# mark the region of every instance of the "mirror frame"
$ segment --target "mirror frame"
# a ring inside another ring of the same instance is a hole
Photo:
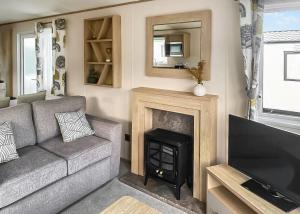
[[[201,47],[201,59],[206,62],[203,73],[203,80],[210,80],[211,60],[211,18],[212,14],[211,10],[203,10],[201,11],[196,11],[181,13],[167,15],[148,17],[146,19],[146,75],[149,76],[189,79],[191,78],[191,74],[185,69],[165,68],[153,67],[153,37],[154,25],[163,24],[182,22],[201,21],[201,36],[200,41]]]

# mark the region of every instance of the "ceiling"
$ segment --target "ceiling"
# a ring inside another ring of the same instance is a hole
[[[271,4],[286,3],[299,3],[300,1],[300,0],[265,0],[264,3],[267,4]]]
[[[130,2],[142,1],[144,0],[0,0],[0,25],[2,24],[31,19],[55,15],[83,10],[113,5]],[[265,0],[265,4],[267,5],[287,3],[295,4],[300,2],[300,0]]]
[[[107,6],[130,2],[134,2],[138,0],[0,0],[0,24],[10,23],[13,22],[31,19],[42,17],[55,15],[94,8]]]

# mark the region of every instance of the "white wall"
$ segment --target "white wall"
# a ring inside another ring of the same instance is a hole
[[[145,55],[146,51],[145,18],[151,16],[206,9],[212,9],[212,44],[211,81],[205,83],[209,93],[215,94],[219,95],[218,114],[218,160],[222,162],[226,161],[227,153],[227,117],[228,113],[232,113],[240,115],[245,115],[245,97],[241,55],[240,48],[239,25],[239,12],[238,3],[232,0],[155,0],[155,1],[110,8],[63,16],[67,22],[67,42],[66,46],[67,50],[67,90],[69,95],[83,95],[87,97],[87,109],[88,113],[119,120],[123,122],[125,132],[129,132],[131,116],[130,91],[132,88],[141,86],[183,91],[190,91],[195,83],[191,80],[165,78],[149,77],[145,75]],[[115,89],[83,85],[83,20],[87,18],[109,15],[118,14],[122,16],[122,55],[123,85],[122,89]],[[14,32],[14,78],[16,82],[17,67],[16,58],[16,38],[18,33],[26,31],[33,31],[33,22],[26,22],[12,25]],[[122,150],[122,157],[128,157],[128,145],[124,144]]]
[[[300,51],[300,43],[270,43],[264,45],[264,51],[263,84],[263,106],[266,108],[289,111],[300,112],[300,103],[295,101],[295,96],[286,96],[291,95],[300,90],[300,81],[288,81],[284,79],[284,51],[293,51],[297,52]],[[296,66],[297,70],[300,68]]]

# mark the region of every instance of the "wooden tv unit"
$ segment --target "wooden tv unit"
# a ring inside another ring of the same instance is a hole
[[[216,165],[216,166],[207,167],[207,214],[221,214],[234,213],[241,214],[245,213],[249,214],[253,213],[266,214],[281,214],[286,213],[281,210],[253,193],[241,186],[241,184],[250,179],[250,178],[245,175],[237,170],[227,165]],[[300,214],[300,207],[288,213],[293,214]]]

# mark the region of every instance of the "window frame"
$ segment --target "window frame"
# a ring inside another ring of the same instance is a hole
[[[278,114],[284,112],[279,112],[275,110],[266,112],[263,108],[263,75],[264,71],[263,67],[264,57],[264,44],[266,43],[263,43],[261,50],[260,70],[261,71],[259,77],[259,93],[257,103],[257,108],[258,108],[256,121],[275,127],[292,132],[298,134],[300,134],[300,116],[293,115],[291,114]],[[285,3],[275,4],[266,5],[264,13],[269,13],[281,11],[296,10],[300,10],[300,0],[299,3],[295,3],[293,4],[289,3]]]

